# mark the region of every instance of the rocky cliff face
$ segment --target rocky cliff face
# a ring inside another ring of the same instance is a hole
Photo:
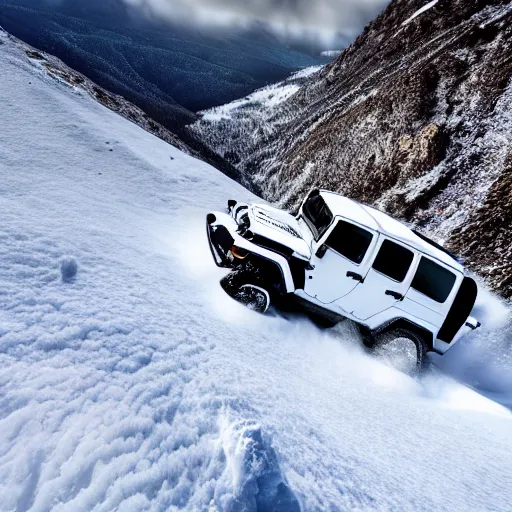
[[[302,76],[261,92],[244,101],[205,113],[204,118],[192,126],[191,131],[212,149],[238,168],[244,180],[265,198],[286,207],[295,207],[309,187],[320,186],[375,205],[434,234],[462,256],[469,267],[481,273],[493,287],[507,297],[512,297],[512,6],[509,0],[440,0],[428,3],[424,0],[393,0],[387,8],[337,60],[309,76]],[[289,91],[276,102],[279,91]]]

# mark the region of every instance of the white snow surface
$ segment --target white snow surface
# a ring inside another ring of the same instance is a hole
[[[512,425],[510,412],[448,379],[432,376],[420,381],[405,377],[364,354],[349,326],[322,332],[305,320],[255,315],[224,295],[217,284],[222,272],[215,268],[204,235],[204,213],[220,207],[231,197],[250,200],[252,195],[208,165],[182,153],[91,100],[86,94],[52,79],[30,64],[17,45],[0,35],[0,511],[10,511],[278,511],[404,510],[510,510],[512,502]]]
[[[418,10],[403,23],[403,25],[406,25],[419,16],[433,7],[437,4],[439,0],[432,0],[432,1],[428,3]]]

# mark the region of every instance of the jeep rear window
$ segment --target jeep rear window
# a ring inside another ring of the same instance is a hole
[[[414,258],[414,253],[410,250],[389,240],[385,240],[382,245],[376,258],[373,265],[373,269],[398,282],[403,282],[409,270]]]
[[[452,272],[437,264],[428,258],[422,257],[411,287],[433,300],[439,303],[444,303],[449,296],[454,286],[457,277]]]
[[[303,214],[316,240],[322,237],[322,236],[330,225],[333,219],[333,215],[326,204],[323,198],[319,195],[314,195],[306,201],[303,207]]]
[[[355,263],[360,264],[363,260],[370,245],[373,238],[373,234],[353,224],[343,221],[339,221],[326,242],[327,246]]]

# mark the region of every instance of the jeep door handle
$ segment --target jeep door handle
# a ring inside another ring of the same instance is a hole
[[[389,290],[386,290],[385,294],[391,296],[396,299],[396,300],[401,301],[404,299],[404,295],[401,294],[397,292]]]
[[[346,276],[362,283],[364,282],[364,277],[359,274],[356,273],[351,271],[348,271],[346,275]]]

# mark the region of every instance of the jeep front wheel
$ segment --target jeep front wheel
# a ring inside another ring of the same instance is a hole
[[[267,311],[270,305],[270,297],[268,292],[263,288],[251,284],[247,284],[242,286],[234,293],[233,298],[250,309],[263,314]]]
[[[404,329],[396,329],[377,336],[373,345],[373,352],[386,363],[404,373],[411,375],[419,373],[423,369],[425,362],[427,350],[426,344],[422,337],[411,331]]]
[[[220,284],[227,294],[250,309],[260,313],[265,313],[270,306],[271,302],[269,291],[260,274],[257,270],[241,267],[233,270],[221,280]]]

